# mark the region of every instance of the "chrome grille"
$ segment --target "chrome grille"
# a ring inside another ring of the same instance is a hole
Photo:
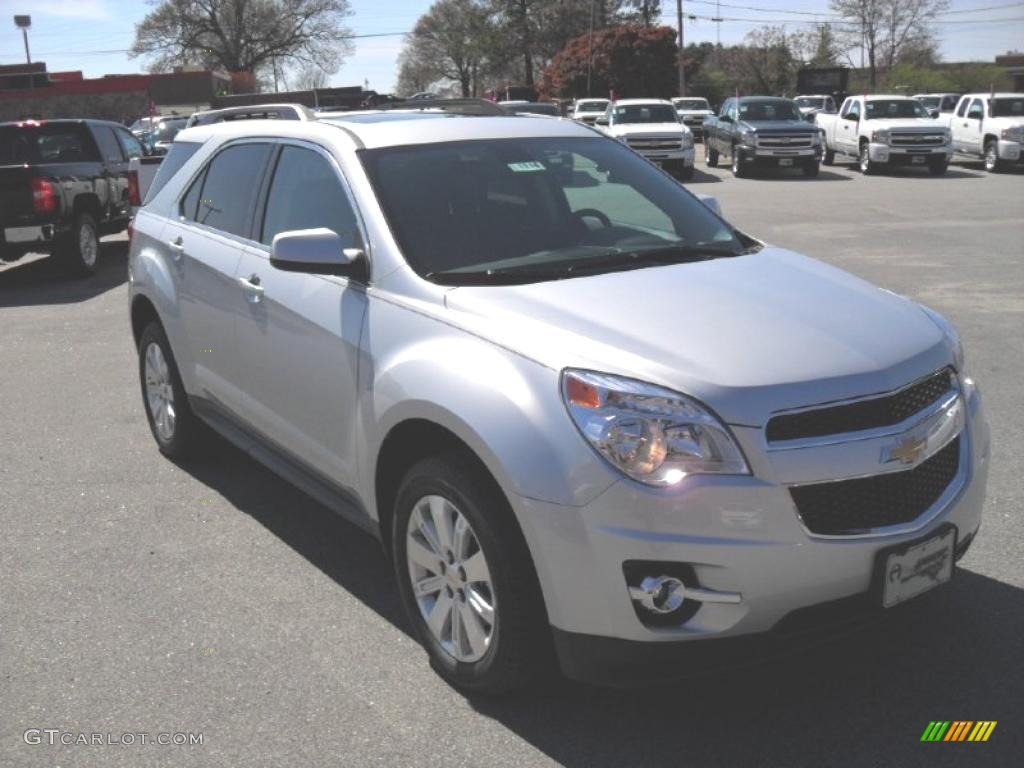
[[[945,136],[941,134],[907,133],[890,133],[890,145],[904,147],[925,147],[940,146],[945,143]]]
[[[642,150],[677,150],[682,148],[682,141],[681,137],[627,137],[626,142],[631,148]]]
[[[812,134],[774,134],[766,135],[758,134],[757,146],[765,148],[794,149],[812,147]]]

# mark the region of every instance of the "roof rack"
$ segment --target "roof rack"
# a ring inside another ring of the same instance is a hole
[[[444,98],[430,99],[423,98],[417,99],[393,102],[379,105],[373,108],[381,110],[408,110],[441,111],[455,114],[479,116],[509,116],[509,112],[496,103],[485,99],[475,98]]]

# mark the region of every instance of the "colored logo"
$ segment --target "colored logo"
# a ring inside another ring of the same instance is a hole
[[[930,721],[920,739],[922,742],[931,741],[954,741],[959,742],[966,741],[979,742],[988,740],[998,721]]]

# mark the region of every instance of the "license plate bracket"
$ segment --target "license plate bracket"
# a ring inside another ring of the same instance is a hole
[[[922,155],[914,155],[911,159],[912,163],[917,164],[923,164],[927,158]]]
[[[779,159],[779,166],[792,166],[794,161],[793,162],[793,158],[785,157]]]
[[[947,523],[926,536],[913,541],[880,550],[876,555],[876,580],[878,584],[876,593],[880,602],[885,609],[912,599],[951,580],[953,574],[957,534],[955,526]]]

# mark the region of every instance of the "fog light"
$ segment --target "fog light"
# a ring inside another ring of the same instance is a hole
[[[681,580],[670,576],[663,575],[656,577],[648,577],[643,579],[639,587],[632,587],[630,591],[631,595],[643,608],[656,614],[665,614],[673,612],[681,607],[685,599],[685,588]]]

